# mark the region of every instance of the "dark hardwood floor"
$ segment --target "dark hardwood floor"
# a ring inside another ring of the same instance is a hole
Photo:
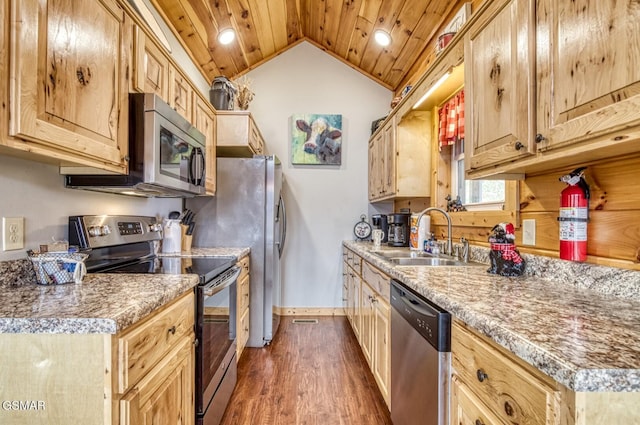
[[[389,425],[391,421],[388,410],[348,322],[347,317],[318,317],[318,324],[294,324],[291,316],[282,318],[278,332],[270,346],[263,348],[246,348],[238,365],[238,382],[222,421],[222,425]]]

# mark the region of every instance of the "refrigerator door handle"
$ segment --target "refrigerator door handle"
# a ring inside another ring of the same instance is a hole
[[[279,198],[278,211],[276,217],[276,221],[280,223],[280,240],[276,242],[278,250],[279,258],[281,258],[286,238],[286,229],[287,225],[286,220],[286,211],[284,201],[281,194]]]

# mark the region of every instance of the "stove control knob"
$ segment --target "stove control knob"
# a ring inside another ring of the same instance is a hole
[[[160,223],[154,223],[149,225],[149,231],[152,232],[160,232],[162,229],[162,224]]]
[[[103,225],[101,228],[101,232],[103,236],[109,235],[111,232],[111,230],[109,226],[107,225]]]
[[[89,226],[88,232],[90,236],[95,237],[102,236],[103,234],[102,226],[91,226],[90,228]]]

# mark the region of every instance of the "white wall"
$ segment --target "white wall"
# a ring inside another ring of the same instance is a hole
[[[368,212],[367,186],[368,158],[367,151],[371,122],[387,114],[392,96],[390,91],[310,44],[303,42],[249,73],[255,98],[249,107],[266,141],[267,152],[278,156],[283,163],[284,183],[284,196],[287,204],[288,224],[287,238],[282,265],[283,291],[283,307],[337,307],[342,305],[341,240],[353,238],[353,227],[360,215]],[[295,113],[343,114],[342,161],[341,166],[292,166],[290,156],[290,116]]]
[[[109,194],[104,194],[64,188],[63,176],[59,175],[57,166],[0,155],[0,217],[25,217],[25,250],[2,252],[0,243],[0,261],[25,258],[27,249],[37,249],[40,243],[67,238],[68,216],[82,214],[130,214],[155,216],[157,213],[165,217],[170,210],[180,210],[182,206],[181,199],[145,199]]]

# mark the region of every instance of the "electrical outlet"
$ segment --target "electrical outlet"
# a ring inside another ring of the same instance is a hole
[[[535,245],[536,241],[536,221],[533,219],[526,219],[522,221],[523,231],[522,233],[523,237],[522,244],[531,246]]]
[[[3,233],[3,251],[24,249],[24,217],[3,217],[2,223]]]

